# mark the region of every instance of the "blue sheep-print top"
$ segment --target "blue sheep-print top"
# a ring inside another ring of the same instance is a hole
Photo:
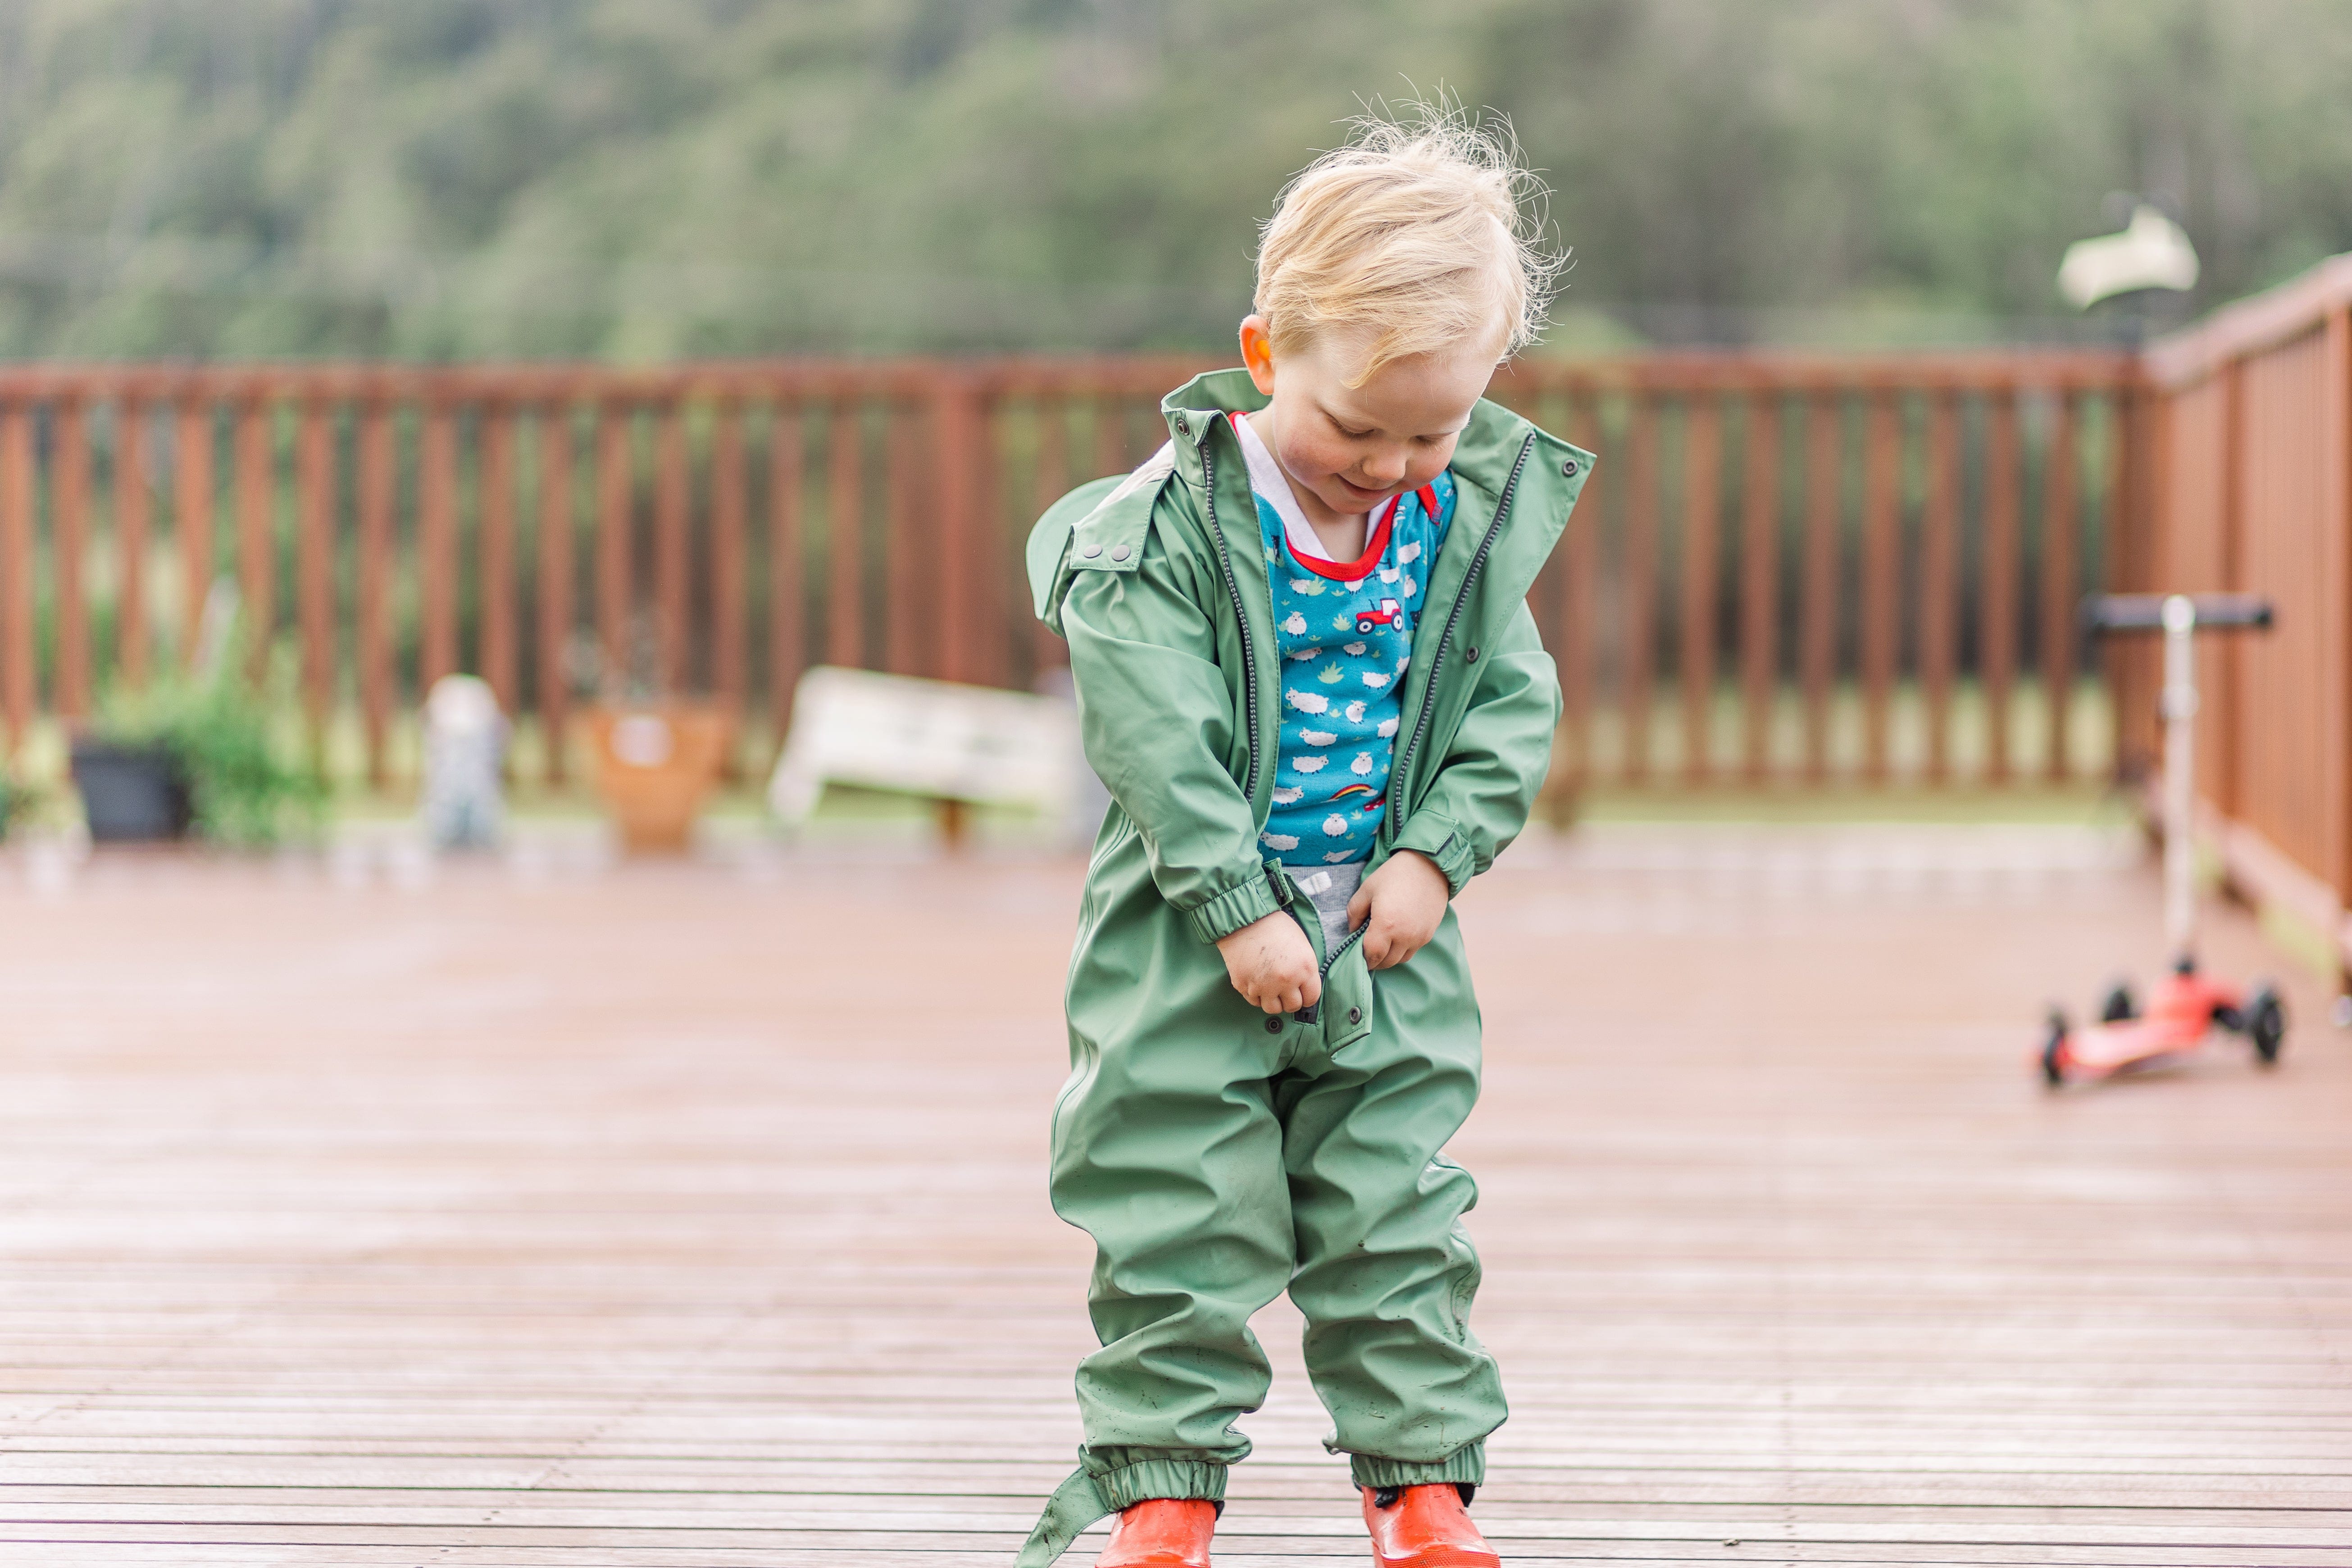
[[[1364,554],[1353,563],[1333,563],[1294,547],[1291,525],[1313,538],[1278,469],[1261,474],[1274,460],[1253,433],[1244,438],[1268,568],[1281,670],[1282,715],[1270,816],[1260,840],[1285,866],[1319,867],[1360,862],[1370,856],[1384,807],[1402,711],[1400,693],[1427,579],[1453,516],[1455,494],[1449,472],[1374,512]]]

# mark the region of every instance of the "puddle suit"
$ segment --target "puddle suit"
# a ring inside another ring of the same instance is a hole
[[[1242,451],[1226,417],[1265,405],[1244,371],[1199,376],[1162,402],[1171,440],[1131,476],[1085,485],[1046,512],[1028,542],[1036,611],[1068,644],[1087,757],[1113,797],[1090,862],[1066,996],[1073,1069],[1053,1111],[1051,1194],[1057,1213],[1097,1243],[1088,1300],[1101,1346],[1076,1373],[1085,1437],[1079,1469],[1055,1493],[1019,1561],[1043,1568],[1095,1520],[1149,1498],[1223,1499],[1227,1468],[1250,1452],[1234,1423],[1264,1402],[1270,1369],[1247,1320],[1286,1289],[1307,1320],[1304,1359],[1333,1427],[1325,1440],[1366,1487],[1483,1479],[1483,1441],[1507,1416],[1496,1366],[1467,1324],[1480,1266],[1460,1218],[1476,1199],[1472,1177],[1443,1153],[1478,1095],[1480,1019],[1454,913],[1409,962],[1371,975],[1354,935],[1328,946],[1309,901],[1260,843],[1271,804],[1282,695],[1266,562]],[[1402,848],[1428,855],[1456,893],[1519,832],[1547,769],[1560,694],[1524,600],[1590,472],[1592,458],[1482,400],[1454,451],[1455,515],[1429,573],[1402,690],[1402,727],[1370,868]],[[1265,915],[1297,916],[1326,972],[1318,1005],[1269,1018],[1234,992],[1214,942]]]

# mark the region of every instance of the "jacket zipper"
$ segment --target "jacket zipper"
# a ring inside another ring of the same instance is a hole
[[[1536,438],[1531,435],[1525,438],[1498,500],[1496,512],[1468,567],[1441,634],[1440,641],[1432,660],[1413,733],[1392,763],[1389,810],[1389,828],[1391,838],[1402,826],[1402,792],[1400,785],[1411,756],[1423,738],[1433,714],[1437,675],[1459,616],[1515,500],[1516,489]],[[1337,962],[1363,938],[1369,925],[1352,930],[1331,952],[1318,968],[1318,980],[1326,981]],[[1320,1002],[1296,1014],[1298,1022],[1311,1025],[1318,1020]],[[1236,589],[1234,595],[1237,610],[1241,601]]]
[[[1329,972],[1342,955],[1361,940],[1368,929],[1368,921],[1366,926],[1358,927],[1349,932],[1334,948],[1318,971],[1318,979],[1327,979]]]
[[[1533,433],[1525,437],[1498,500],[1496,511],[1470,564],[1445,622],[1425,680],[1423,697],[1413,731],[1405,746],[1398,751],[1391,767],[1388,827],[1391,841],[1402,831],[1404,802],[1403,781],[1407,778],[1410,760],[1423,739],[1432,718],[1438,674],[1460,615],[1514,502],[1517,485],[1535,443]]]
[[[1255,814],[1255,784],[1259,766],[1258,693],[1250,624],[1231,560],[1230,548],[1215,511],[1213,456],[1211,442],[1205,437],[1200,447],[1203,464],[1204,493],[1207,515],[1219,546],[1221,567],[1238,622],[1244,679],[1244,715],[1248,734],[1248,747],[1244,792]]]

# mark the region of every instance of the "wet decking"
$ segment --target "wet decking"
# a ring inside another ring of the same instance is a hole
[[[1057,1005],[1079,870],[1074,864],[814,859],[773,852],[691,867],[604,871],[544,856],[508,868],[0,864],[0,1562],[50,1564],[1001,1564],[1071,1461],[1088,1245],[1049,1214],[1042,1181],[1047,1110],[1065,1068]],[[2042,1006],[2156,956],[2154,882],[2125,840],[2053,829],[1618,829],[1522,847],[1464,901],[1487,1020],[1487,1099],[1454,1151],[1483,1183],[1473,1226],[1489,1265],[1475,1322],[1504,1361],[1514,1409],[1476,1512],[1511,1562],[2305,1564],[2352,1561],[2352,1039],[2326,1026],[2319,990],[2227,910],[2210,931],[2217,963],[2284,973],[2298,1026],[2274,1074],[2225,1049],[2185,1070],[2083,1093],[2044,1094],[2027,1064]],[[1279,1371],[1219,1540],[1225,1567],[1365,1557],[1351,1494],[1297,1365],[1294,1317],[1279,1304],[1260,1323]]]

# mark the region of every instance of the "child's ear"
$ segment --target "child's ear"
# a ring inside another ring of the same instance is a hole
[[[1263,395],[1272,396],[1275,384],[1275,366],[1270,337],[1265,317],[1253,313],[1242,321],[1239,331],[1239,340],[1245,365],[1257,390]]]

